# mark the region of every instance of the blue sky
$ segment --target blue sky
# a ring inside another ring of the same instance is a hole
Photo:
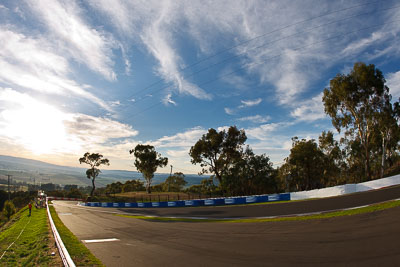
[[[35,1],[0,1],[0,154],[31,158],[63,165],[78,166],[78,159],[87,151],[101,153],[111,161],[110,169],[134,170],[132,156],[127,152],[139,143],[153,144],[163,156],[167,156],[175,171],[197,173],[201,168],[190,163],[188,150],[209,128],[222,129],[234,125],[246,131],[248,143],[256,153],[268,155],[276,167],[289,155],[292,136],[317,139],[322,130],[333,130],[330,119],[325,116],[321,98],[323,90],[337,73],[348,73],[355,62],[360,61],[375,65],[382,70],[394,99],[400,97],[400,4],[396,1],[202,1],[135,1],[101,0],[78,1],[39,0]],[[170,172],[168,167],[158,172]]]

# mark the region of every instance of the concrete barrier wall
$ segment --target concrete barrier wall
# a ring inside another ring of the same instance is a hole
[[[290,196],[291,200],[297,200],[315,198],[319,198],[337,196],[352,193],[373,190],[386,187],[400,184],[400,174],[395,176],[389,177],[357,184],[348,184],[332,187],[320,189],[311,190],[307,191],[294,192],[290,193],[291,197]]]
[[[400,184],[400,175],[395,175],[395,176],[379,179],[358,184],[357,183],[356,192],[360,192],[377,189],[386,187]]]

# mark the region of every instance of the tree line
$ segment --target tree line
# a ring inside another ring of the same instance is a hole
[[[309,140],[293,137],[290,153],[281,166],[275,169],[267,154],[256,155],[246,143],[247,137],[245,131],[232,126],[225,130],[218,131],[212,128],[193,145],[189,152],[192,164],[199,165],[202,169],[200,174],[210,174],[209,178],[202,180],[201,184],[192,186],[186,189],[187,192],[204,193],[214,192],[222,195],[246,195],[272,193],[286,191],[308,190],[347,183],[361,182],[382,177],[386,174],[394,174],[398,170],[400,159],[399,150],[400,130],[399,126],[400,104],[393,101],[382,72],[372,64],[356,63],[349,74],[337,74],[330,82],[329,87],[324,89],[323,100],[325,113],[330,117],[333,125],[341,137],[336,139],[332,131],[323,131],[317,141],[313,139]],[[168,177],[163,184],[151,186],[152,179],[158,167],[166,167],[169,159],[160,155],[153,146],[139,144],[129,152],[135,156],[134,165],[146,180],[145,184],[137,180],[128,181],[124,184],[115,183],[107,186],[110,190],[118,188],[119,192],[140,191],[145,189],[149,193],[153,191],[168,191],[172,190],[181,191],[186,183],[183,173],[176,173]],[[109,165],[108,159],[103,159],[103,155],[86,153],[79,161],[92,166],[86,173],[93,185],[92,196],[95,186],[94,180],[100,172],[99,165]]]

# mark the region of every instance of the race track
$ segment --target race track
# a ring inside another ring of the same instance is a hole
[[[136,213],[164,216],[201,217],[217,218],[258,217],[295,214],[355,207],[400,198],[400,186],[380,190],[324,199],[276,204],[226,207],[173,208],[153,209],[120,209],[79,207],[74,203],[63,201],[54,201],[54,206],[65,225],[81,240],[91,240],[115,238],[119,241],[92,243],[84,244],[107,266],[270,266],[274,265],[285,266],[374,266],[378,265],[391,266],[398,266],[400,262],[400,248],[399,244],[400,230],[400,207],[372,213],[317,220],[251,223],[220,223],[158,222],[121,217],[107,212]]]

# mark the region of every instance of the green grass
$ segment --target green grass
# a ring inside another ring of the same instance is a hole
[[[2,227],[0,235],[0,257],[10,244],[15,241],[15,242],[7,251],[4,256],[0,261],[0,266],[56,266],[56,258],[51,255],[50,243],[49,234],[50,234],[47,222],[47,215],[45,209],[40,209],[32,208],[32,216],[28,217],[29,212],[27,208],[25,207],[12,217],[10,221]],[[16,240],[20,233],[26,225],[25,229],[17,241]]]
[[[339,211],[323,213],[323,214],[300,216],[287,217],[269,218],[260,218],[238,219],[198,219],[176,218],[158,217],[144,216],[122,215],[118,214],[114,216],[117,216],[146,220],[152,221],[173,222],[206,222],[229,223],[241,223],[264,222],[291,221],[300,221],[318,219],[324,219],[343,216],[348,216],[367,213],[385,210],[391,208],[400,206],[400,201],[390,201],[365,207],[356,209]]]
[[[85,247],[83,243],[78,240],[72,233],[62,222],[55,211],[54,207],[49,205],[50,212],[53,219],[55,225],[58,231],[63,242],[76,266],[104,266],[89,250],[89,249]]]

